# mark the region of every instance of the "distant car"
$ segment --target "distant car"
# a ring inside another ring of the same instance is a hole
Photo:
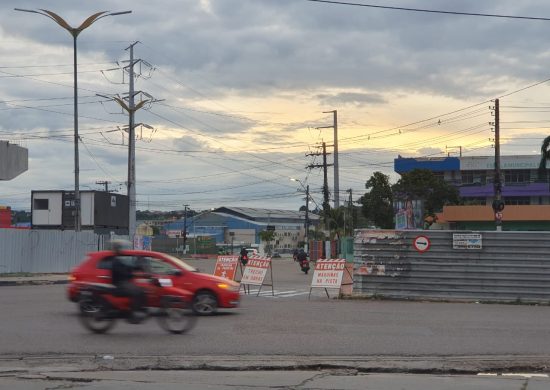
[[[257,249],[253,248],[246,248],[247,254],[249,258],[259,256],[259,253]]]
[[[220,308],[233,308],[238,306],[240,302],[239,284],[228,279],[202,273],[182,260],[164,253],[148,251],[132,250],[124,250],[119,255],[123,260],[133,264],[139,264],[143,271],[153,276],[171,279],[174,286],[190,291],[193,295],[193,310],[199,315],[212,315]],[[82,285],[91,283],[102,284],[111,284],[111,269],[114,252],[108,251],[90,252],[82,263],[73,269],[69,277],[70,282],[67,288],[68,299],[76,303],[79,299],[79,295]]]
[[[273,258],[281,258],[281,257],[280,253],[276,252],[273,252],[271,256]]]

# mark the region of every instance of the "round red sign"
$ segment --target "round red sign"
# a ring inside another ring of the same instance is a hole
[[[422,236],[418,236],[414,239],[413,244],[414,248],[419,252],[423,252],[427,251],[430,247],[430,241],[428,237],[421,235]]]

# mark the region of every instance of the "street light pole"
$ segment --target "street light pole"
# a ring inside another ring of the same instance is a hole
[[[81,208],[79,184],[79,149],[78,145],[79,141],[78,120],[78,88],[77,65],[77,38],[80,33],[98,20],[105,17],[131,13],[132,11],[113,12],[105,11],[96,13],[90,16],[78,27],[72,27],[61,17],[54,12],[44,9],[34,10],[15,8],[15,11],[34,13],[45,16],[54,21],[60,26],[69,32],[73,38],[73,61],[74,83],[74,157],[75,193],[74,197],[75,209],[75,231],[81,231]]]
[[[309,245],[309,183],[306,188],[306,201],[305,222],[305,252],[308,253]]]
[[[299,182],[302,187],[305,191],[306,195],[306,202],[305,219],[304,223],[305,231],[305,252],[308,253],[309,239],[309,183],[306,187],[299,179],[291,178],[290,179],[291,181],[295,181]]]

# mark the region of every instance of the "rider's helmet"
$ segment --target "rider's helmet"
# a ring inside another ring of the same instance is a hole
[[[114,239],[109,242],[109,246],[112,251],[116,253],[118,253],[126,249],[131,249],[131,245],[129,241],[120,239]]]

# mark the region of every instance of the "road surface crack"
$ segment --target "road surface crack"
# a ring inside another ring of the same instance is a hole
[[[318,379],[322,379],[329,376],[351,376],[359,374],[357,370],[331,370],[329,371],[325,371],[314,375],[310,378],[304,380],[296,386],[285,387],[285,389],[292,390],[297,390],[301,388],[307,384],[312,382]]]

